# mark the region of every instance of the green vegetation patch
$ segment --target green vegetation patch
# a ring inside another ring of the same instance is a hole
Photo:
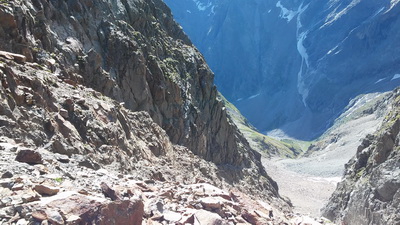
[[[54,178],[54,182],[55,181],[59,183],[62,183],[63,182],[63,178],[61,177],[56,177],[58,178]]]
[[[303,153],[304,149],[308,148],[307,144],[300,142],[291,141],[283,142],[270,137],[261,133],[253,126],[252,126],[236,107],[220,94],[219,94],[218,98],[223,102],[231,119],[242,133],[249,143],[252,148],[268,157],[277,156],[287,158],[294,158],[298,156]]]

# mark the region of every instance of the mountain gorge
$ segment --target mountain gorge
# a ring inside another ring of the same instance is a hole
[[[399,1],[374,2],[367,0],[339,1],[284,0],[280,1],[196,0],[76,0],[0,0],[0,224],[25,225],[72,224],[126,225],[193,224],[198,225],[243,224],[334,225],[329,219],[338,224],[398,224],[399,183],[398,176],[399,90],[390,91],[400,82],[397,39]],[[300,138],[305,140],[282,139],[278,141],[264,134],[274,129],[273,134]],[[344,176],[328,203],[328,198],[344,170]],[[308,141],[324,132],[318,140]],[[353,156],[344,169],[343,164]],[[175,21],[173,14],[184,29]]]
[[[167,6],[161,0],[101,1],[72,0],[68,1],[0,1],[0,47],[1,99],[0,110],[1,160],[0,219],[2,223],[17,224],[134,224],[183,223],[196,221],[201,224],[255,221],[289,221],[290,205],[278,195],[278,186],[266,173],[260,161],[260,154],[250,148],[248,143],[230,119],[213,83],[213,75],[201,55],[173,19]]]
[[[216,84],[223,95],[235,105],[260,131],[265,132],[277,129],[273,134],[301,139],[312,139],[319,136],[330,127],[353,97],[367,93],[391,90],[400,84],[399,75],[399,47],[393,44],[399,37],[399,6],[397,1],[374,1],[370,0],[350,1],[260,1],[188,0],[182,1],[166,0],[175,17],[204,55],[211,68],[216,74]]]

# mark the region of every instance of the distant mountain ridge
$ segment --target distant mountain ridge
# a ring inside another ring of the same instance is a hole
[[[229,100],[234,103],[249,121],[261,131],[267,131],[278,128],[287,135],[297,138],[308,139],[318,136],[327,129],[352,98],[365,93],[391,90],[400,84],[400,46],[393,44],[400,38],[400,32],[397,28],[400,24],[400,6],[397,1],[386,0],[382,1],[363,0],[343,1],[318,1],[304,0],[261,1],[255,0],[244,1],[232,0],[185,0],[181,1],[165,0],[172,10],[174,16],[204,55],[211,68],[216,74],[216,83],[220,91]]]

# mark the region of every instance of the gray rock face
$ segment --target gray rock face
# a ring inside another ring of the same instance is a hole
[[[216,83],[219,89],[259,130],[264,131],[280,128],[288,135],[299,138],[315,137],[327,129],[352,98],[360,94],[393,89],[400,84],[397,74],[400,74],[399,59],[400,48],[395,44],[399,38],[400,34],[398,29],[400,5],[395,1],[386,0],[382,1],[365,0],[355,1],[303,1],[293,0],[267,1],[251,0],[247,1],[229,0],[187,0],[183,1],[165,0],[173,12],[175,17],[204,55],[216,75]]]
[[[272,199],[278,196],[276,184],[267,175],[260,162],[260,155],[252,150],[227,115],[222,102],[217,97],[217,90],[213,83],[213,75],[200,53],[196,50],[180,28],[173,20],[167,6],[161,0],[97,1],[78,0],[70,1],[52,1],[42,0],[0,2],[0,49],[18,54],[0,54],[1,95],[0,110],[0,135],[7,137],[22,145],[67,156],[78,166],[94,170],[109,167],[122,171],[143,171],[143,177],[151,177],[159,179],[176,179],[177,174],[162,175],[146,167],[151,163],[158,167],[166,167],[171,164],[178,172],[185,171],[185,179],[196,179],[193,170],[202,179],[208,177],[220,186],[229,185],[241,187],[251,192]],[[177,162],[184,163],[185,170],[176,166]]]
[[[124,102],[126,107],[134,111],[147,111],[153,119],[167,132],[172,142],[191,148],[195,153],[219,164],[229,163],[239,165],[249,165],[243,154],[244,148],[239,146],[241,137],[229,123],[222,104],[216,99],[217,93],[213,83],[213,75],[199,53],[191,44],[180,28],[174,23],[168,9],[161,1],[147,2],[139,1],[104,1],[93,3],[85,1],[57,2],[37,1],[31,6],[24,3],[15,3],[13,7],[5,6],[3,11],[13,14],[17,27],[9,28],[8,32],[15,33],[15,37],[4,34],[1,48],[14,52],[19,52],[40,63],[48,63],[53,60],[66,69],[59,75],[73,84],[81,80],[87,85],[120,102]],[[56,54],[53,59],[51,53]],[[66,112],[60,114],[65,117]]]
[[[392,109],[386,117],[382,126],[374,135],[370,135],[366,137],[358,148],[356,156],[346,165],[344,180],[338,184],[337,188],[332,196],[328,205],[323,210],[323,214],[328,218],[346,224],[400,224],[400,218],[399,204],[400,200],[400,157],[399,150],[400,127],[399,112],[400,108],[399,91],[397,88],[396,93],[397,97],[392,105]]]

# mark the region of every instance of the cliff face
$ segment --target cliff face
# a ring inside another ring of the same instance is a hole
[[[397,1],[383,0],[337,1],[283,0],[267,1],[251,0],[247,1],[231,0],[186,0],[178,2],[173,0],[165,0],[172,10],[175,17],[204,55],[216,75],[216,83],[222,94],[235,105],[251,123],[263,132],[278,128],[291,136],[298,138],[312,138],[324,132],[352,99],[359,95],[379,91],[389,91],[399,85],[399,48],[393,45],[398,39],[400,34],[397,28],[400,22],[398,17],[400,6]]]
[[[123,107],[120,103],[82,84],[59,78],[45,66],[28,62],[19,64],[13,61],[23,61],[23,56],[0,51],[0,74],[2,78],[0,88],[0,224],[39,224],[43,223],[60,224],[131,224],[135,225],[160,223],[179,224],[192,223],[196,220],[204,224],[255,221],[264,224],[268,221],[278,222],[287,220],[279,207],[286,206],[277,196],[276,190],[271,184],[267,177],[261,175],[255,167],[241,168],[229,164],[224,168],[193,154],[189,149],[172,143],[164,130],[156,124],[146,111],[134,112]],[[243,194],[239,190],[268,201],[264,202],[254,200]]]
[[[343,181],[339,183],[327,206],[323,210],[323,215],[330,219],[347,224],[399,224],[400,182],[399,178],[400,160],[399,148],[400,128],[400,121],[399,117],[400,109],[399,89],[395,90],[395,99],[392,105],[391,111],[387,114],[381,127],[374,135],[368,135],[362,142],[362,144],[358,147],[356,156],[346,165],[345,173]]]
[[[213,76],[201,55],[193,46],[173,20],[166,6],[160,1],[151,2],[141,1],[104,1],[93,3],[86,1],[51,2],[43,1],[33,1],[31,5],[15,2],[15,8],[5,6],[3,12],[13,21],[3,26],[2,45],[3,50],[25,54],[29,60],[44,64],[54,59],[53,71],[66,79],[76,82],[82,81],[87,85],[120,102],[125,102],[126,107],[134,111],[147,111],[151,116],[168,134],[173,143],[184,145],[205,158],[219,164],[228,163],[238,165],[249,164],[243,156],[244,147],[239,146],[242,141],[234,127],[230,125],[222,104],[216,98],[217,92],[213,83]],[[62,71],[57,71],[58,67],[62,67]]]
[[[260,155],[254,152],[228,117],[223,104],[217,97],[217,92],[213,82],[213,75],[202,57],[172,18],[169,10],[161,0],[145,1],[141,0],[95,1],[79,0],[59,1],[33,0],[29,1],[4,1],[0,3],[0,50],[21,54],[25,57],[4,53],[1,68],[3,77],[1,91],[2,101],[0,134],[22,145],[36,149],[44,146],[48,151],[79,158],[84,155],[81,163],[95,170],[108,165],[123,171],[145,171],[143,161],[152,164],[153,159],[160,164],[181,162],[190,167],[183,169],[176,167],[178,171],[189,171],[180,181],[194,182],[195,176],[190,171],[194,169],[202,174],[201,179],[207,178],[220,186],[234,186],[271,199],[278,196],[276,184],[268,177],[260,162]],[[186,154],[206,164],[193,167],[188,158],[188,165],[175,152],[182,146],[186,147],[182,157]],[[167,157],[167,161],[160,162],[152,157]],[[24,64],[14,64],[13,58],[18,61],[28,61]],[[171,169],[170,179],[174,180],[174,173]]]

